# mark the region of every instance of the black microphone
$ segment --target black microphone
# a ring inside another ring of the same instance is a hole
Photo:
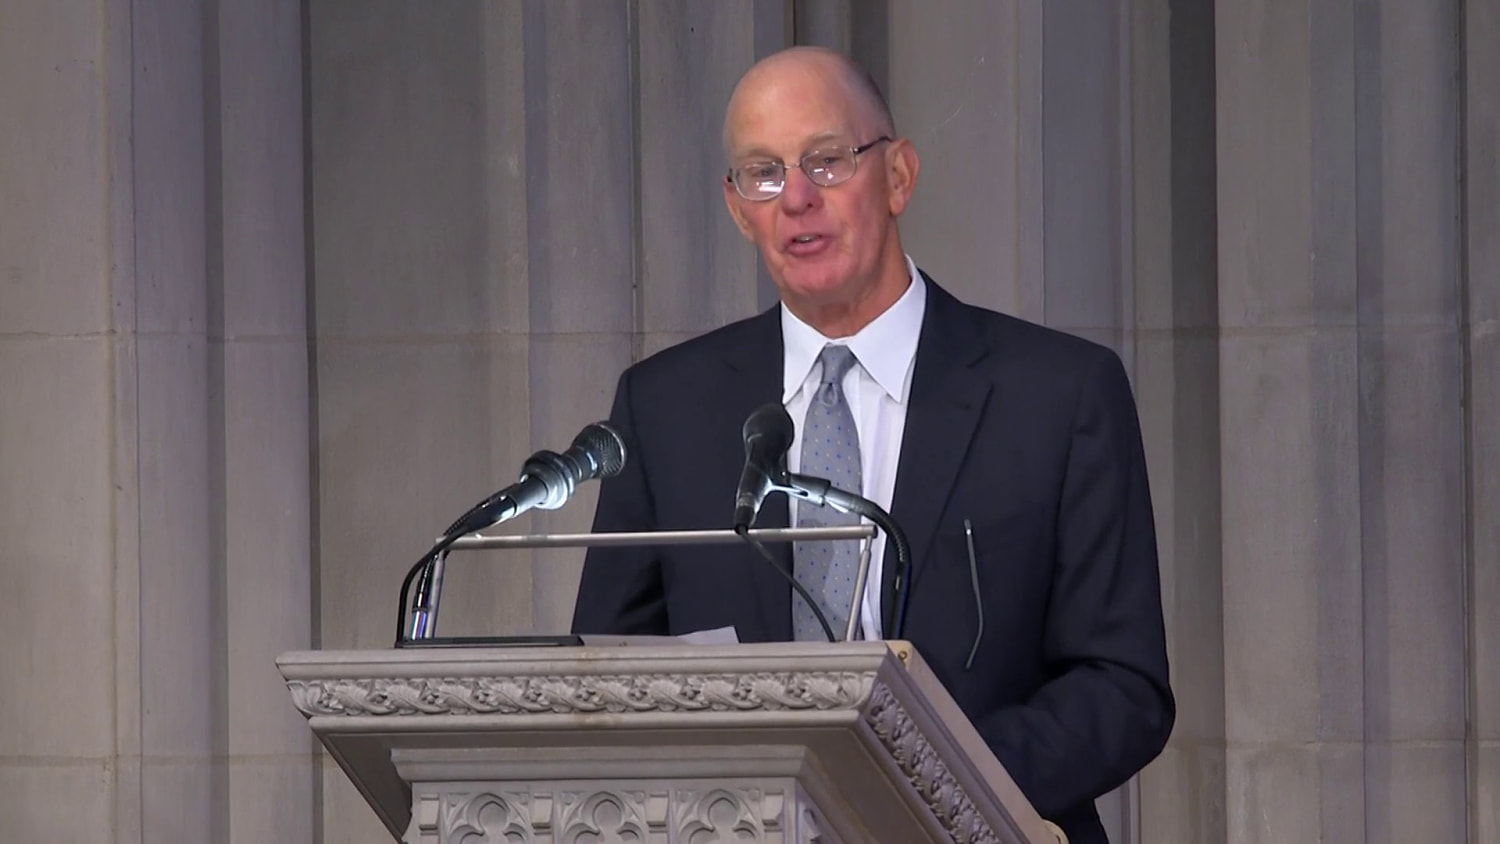
[[[598,478],[612,477],[620,472],[626,460],[626,450],[622,436],[607,423],[599,422],[587,426],[577,435],[568,450],[561,454],[546,450],[535,452],[524,464],[517,482],[497,492],[465,514],[445,531],[444,537],[461,536],[513,518],[532,509],[559,509],[572,497],[578,484]]]
[[[742,434],[746,455],[746,460],[736,496],[733,527],[736,532],[743,534],[753,524],[765,498],[774,488],[784,474],[784,456],[791,446],[795,431],[794,424],[781,403],[769,403],[755,410],[744,423]]]

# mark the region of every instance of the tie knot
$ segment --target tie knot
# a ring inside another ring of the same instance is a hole
[[[822,365],[822,374],[821,381],[823,385],[838,385],[844,376],[857,361],[855,356],[848,346],[842,345],[829,344],[824,347],[819,356],[819,360]]]

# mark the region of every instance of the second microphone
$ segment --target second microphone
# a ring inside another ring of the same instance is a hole
[[[769,403],[759,408],[748,417],[742,430],[746,459],[736,496],[733,527],[736,532],[743,534],[752,527],[766,496],[785,481],[786,473],[786,455],[794,439],[795,429],[793,421],[780,403]]]

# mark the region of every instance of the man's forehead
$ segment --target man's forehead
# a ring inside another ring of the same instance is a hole
[[[752,70],[736,87],[726,112],[726,150],[733,158],[756,152],[768,152],[787,155],[804,152],[829,141],[849,143],[858,128],[861,105],[859,95],[844,68],[823,56],[811,54]]]
[[[770,155],[774,157],[797,157],[822,145],[833,143],[854,143],[860,128],[851,108],[844,103],[823,98],[808,97],[780,101],[764,99],[746,103],[732,111],[727,126],[727,151],[732,157],[741,158],[750,155]]]

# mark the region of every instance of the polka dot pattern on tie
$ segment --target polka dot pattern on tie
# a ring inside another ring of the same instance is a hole
[[[837,488],[857,494],[861,493],[861,459],[856,424],[841,383],[857,360],[848,346],[829,344],[820,353],[821,376],[819,387],[812,398],[803,425],[800,473],[825,478]],[[858,568],[858,543],[850,541],[794,543],[795,576],[818,602],[838,638],[842,638],[847,626]],[[843,526],[859,524],[858,516],[799,502],[797,527]],[[799,640],[827,640],[813,613],[798,596],[793,603],[794,636]]]

